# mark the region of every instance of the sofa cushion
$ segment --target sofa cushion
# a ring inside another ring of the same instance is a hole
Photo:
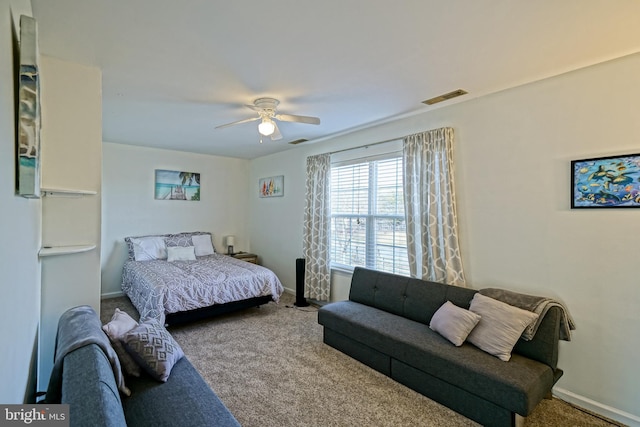
[[[381,310],[351,301],[343,301],[325,305],[319,310],[318,321],[323,325],[404,363],[476,395],[481,396],[504,408],[526,416],[552,387],[554,379],[552,369],[545,364],[514,354],[511,360],[505,363],[471,345],[466,343],[459,347],[452,347],[448,341],[425,325]]]
[[[433,315],[447,300],[460,307],[467,309],[476,291],[472,289],[432,282],[356,267],[352,277],[349,300],[374,307],[428,325]]]
[[[481,316],[471,311],[464,309],[453,304],[449,300],[439,308],[433,316],[429,325],[430,329],[438,333],[446,338],[456,346],[460,346],[466,339],[469,334],[481,319]]]
[[[468,341],[484,351],[497,357],[503,361],[508,361],[511,357],[511,351],[526,328],[538,318],[538,314],[512,306],[503,302],[475,293],[469,309],[483,317],[468,337]]]
[[[240,426],[236,419],[198,373],[187,358],[182,358],[175,364],[171,375],[165,383],[161,383],[145,375],[130,380],[131,396],[123,398],[123,403],[127,424],[133,426],[149,427],[164,426],[198,427],[207,425],[226,426]]]

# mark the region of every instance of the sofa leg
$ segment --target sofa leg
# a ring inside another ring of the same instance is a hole
[[[516,413],[514,413],[514,427],[524,427],[526,418]]]

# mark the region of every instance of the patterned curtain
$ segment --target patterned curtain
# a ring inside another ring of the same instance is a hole
[[[305,297],[322,301],[328,301],[330,297],[330,225],[331,221],[330,214],[330,154],[315,155],[307,158],[306,196],[304,220],[303,253],[305,260]]]
[[[461,286],[465,286],[457,229],[457,217],[455,199],[453,169],[453,128],[440,128],[404,138],[403,160],[404,172],[404,190],[408,256],[411,275],[422,279]]]

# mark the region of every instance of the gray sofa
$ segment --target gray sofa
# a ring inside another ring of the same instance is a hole
[[[84,306],[84,312],[79,314],[69,310],[59,320],[56,352],[72,340],[74,344],[57,359],[47,393],[46,402],[69,404],[70,426],[154,426],[198,426],[241,426],[234,417],[195,369],[185,356],[174,365],[167,382],[159,382],[145,374],[140,377],[126,377],[126,386],[132,391],[129,397],[120,394],[111,358],[115,354],[102,330],[98,316],[90,307]],[[71,336],[79,333],[85,337]]]
[[[468,309],[476,290],[430,282],[356,267],[352,278],[349,300],[331,303],[324,306],[318,311],[318,322],[324,326],[324,342],[401,383],[473,420],[488,426],[510,426],[521,424],[542,399],[550,396],[552,387],[563,373],[557,366],[561,309],[555,306],[548,309],[533,339],[529,341],[519,340],[513,350],[511,360],[504,362],[468,343],[456,347],[428,326],[433,315],[447,300],[460,307]]]

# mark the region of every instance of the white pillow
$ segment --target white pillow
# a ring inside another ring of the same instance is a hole
[[[165,243],[164,237],[158,236],[151,236],[149,237],[131,238],[130,240],[133,246],[134,252],[134,259],[137,261],[162,260],[167,258],[166,244]]]
[[[526,327],[538,318],[538,314],[518,308],[480,294],[476,293],[471,302],[469,310],[480,315],[482,319],[467,337],[468,341],[484,351],[495,356],[504,361],[509,361],[511,357],[511,352]]]
[[[107,335],[120,361],[122,367],[127,374],[132,376],[139,377],[141,372],[140,367],[125,350],[121,341],[122,338],[131,330],[138,326],[138,322],[131,318],[127,313],[116,308],[110,322],[102,326],[102,328]]]
[[[180,247],[182,246],[173,246],[167,248],[168,258],[168,262],[179,261],[185,261],[196,260],[194,246]]]
[[[481,316],[470,311],[457,306],[449,301],[447,301],[436,311],[432,317],[429,328],[446,338],[456,346],[461,346],[469,334],[480,321]]]
[[[209,234],[204,234],[200,235],[195,235],[191,236],[192,241],[195,248],[195,255],[198,256],[212,255],[215,252],[212,244],[211,235]]]

